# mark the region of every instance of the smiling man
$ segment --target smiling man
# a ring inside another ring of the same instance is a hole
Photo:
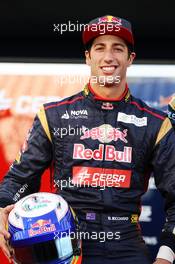
[[[8,256],[9,250],[6,242],[10,236],[5,228],[8,215],[13,206],[7,206],[15,202],[13,198],[24,183],[28,186],[23,195],[38,191],[40,186],[40,178],[45,169],[54,163],[54,181],[59,193],[75,211],[80,223],[80,235],[83,240],[83,264],[151,264],[149,254],[141,233],[139,222],[141,196],[145,193],[150,174],[154,172],[156,185],[166,200],[166,207],[167,219],[161,237],[161,246],[154,264],[173,264],[175,247],[175,146],[175,134],[170,121],[166,114],[148,106],[142,101],[132,96],[127,85],[126,75],[127,69],[132,63],[135,57],[134,48],[134,41],[130,22],[124,19],[112,16],[104,16],[92,20],[83,30],[83,42],[85,46],[86,63],[90,66],[91,71],[89,82],[80,93],[71,96],[59,102],[52,102],[44,105],[36,116],[32,129],[28,138],[27,147],[14,162],[0,187],[0,241],[0,246]],[[68,126],[81,128],[81,135],[68,133],[61,136],[58,131],[62,128],[69,132]],[[60,182],[64,182],[64,186]]]
[[[86,62],[91,68],[91,74],[90,85],[91,83],[95,92],[100,95],[110,99],[117,98],[124,92],[126,83],[126,73],[127,69],[132,63],[135,57],[135,52],[130,52],[125,41],[119,37],[112,35],[105,35],[96,37],[89,51],[86,51]],[[97,82],[93,82],[93,76],[97,77]]]

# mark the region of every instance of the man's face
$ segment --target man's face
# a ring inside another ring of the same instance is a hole
[[[111,35],[104,35],[98,37],[94,40],[90,50],[85,52],[86,58],[86,62],[91,68],[91,81],[95,86],[95,80],[97,85],[102,85],[108,87],[113,87],[125,80],[126,76],[127,67],[131,65],[135,57],[135,53],[133,51],[128,57],[128,49],[126,44],[123,39],[119,37]]]

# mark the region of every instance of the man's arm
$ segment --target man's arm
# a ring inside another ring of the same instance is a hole
[[[161,246],[157,255],[157,258],[155,262],[153,263],[156,264],[166,264],[173,263],[174,257],[175,259],[174,252],[171,250],[172,249],[166,246]],[[174,129],[175,129],[175,95],[171,100],[168,105],[168,116]],[[162,258],[165,258],[165,255],[167,259],[169,259],[168,263],[165,259]]]
[[[168,116],[171,122],[173,127],[175,128],[175,97],[174,95],[168,105]]]
[[[38,113],[34,120],[33,125],[28,135],[27,141],[25,142],[24,147],[10,168],[8,172],[0,185],[0,207],[4,207],[15,202],[24,196],[38,191],[40,187],[41,176],[46,168],[50,166],[52,159],[52,149],[51,136],[48,136],[49,130],[50,129],[46,129],[47,121],[43,107]],[[22,187],[24,192],[20,193],[20,197],[16,197]]]
[[[175,132],[169,119],[167,117],[162,124],[158,134],[153,153],[153,157],[152,162],[156,185],[162,195],[165,199],[166,222],[162,231],[161,240],[161,247],[157,256],[156,264],[161,264],[165,263],[166,264],[173,263],[174,258],[175,246]]]
[[[13,203],[25,196],[31,193],[37,192],[40,188],[40,184],[41,176],[45,169],[48,168],[51,163],[52,159],[52,149],[51,136],[49,133],[49,129],[45,113],[44,108],[41,108],[34,120],[32,128],[29,133],[27,140],[24,145],[25,146],[12,165],[9,171],[4,178],[0,186],[0,208],[0,217],[0,247],[3,251],[9,260],[11,260],[12,252],[8,244],[8,240],[10,236],[7,227],[8,216],[10,212],[13,208]],[[20,196],[17,196],[17,193],[20,194]],[[22,190],[22,192],[19,191]]]

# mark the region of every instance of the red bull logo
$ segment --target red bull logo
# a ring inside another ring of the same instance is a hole
[[[107,22],[110,23],[108,22],[118,23],[116,24],[121,25],[121,19],[111,16],[106,16],[99,18],[99,23],[103,23]]]
[[[102,107],[100,108],[108,110],[113,110],[114,107],[112,106],[114,105],[108,102],[103,102]]]
[[[31,237],[37,235],[38,235],[49,232],[54,232],[56,229],[54,223],[53,225],[50,219],[48,220],[41,219],[35,222],[36,223],[31,224],[31,229],[27,232],[29,232],[29,236]]]
[[[39,228],[43,226],[51,225],[51,220],[50,219],[48,220],[41,219],[36,222],[32,224],[31,223],[31,228],[34,229],[35,228]]]
[[[92,160],[90,159],[97,160],[102,160],[111,161],[124,162],[131,163],[132,159],[132,147],[124,147],[123,151],[117,150],[116,150],[114,146],[108,145],[104,146],[103,144],[100,144],[98,149],[94,149],[94,150],[87,148],[82,144],[74,144],[73,155],[73,159],[86,160]]]
[[[83,131],[82,131],[84,135],[83,135],[79,138],[82,139],[82,140],[90,138],[94,140],[98,140],[102,143],[108,143],[112,141],[122,140],[125,144],[126,143],[128,142],[126,138],[127,136],[127,129],[125,129],[122,131],[121,132],[120,128],[113,128],[111,125],[107,124],[106,124],[101,125],[101,126],[90,129],[86,129]]]

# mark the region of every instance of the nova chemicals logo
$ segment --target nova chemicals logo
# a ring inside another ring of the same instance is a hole
[[[63,119],[70,119],[68,118],[73,119],[77,119],[79,118],[86,119],[88,118],[88,114],[87,110],[83,110],[85,109],[81,110],[71,110],[71,111],[69,114],[67,110],[66,111],[61,117]]]

